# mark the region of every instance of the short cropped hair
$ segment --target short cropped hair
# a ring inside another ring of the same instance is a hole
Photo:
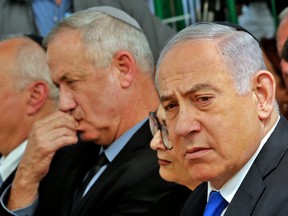
[[[263,59],[261,49],[258,41],[245,31],[239,31],[230,26],[208,22],[201,23],[198,23],[187,27],[181,31],[174,37],[170,40],[162,51],[158,60],[156,76],[156,84],[158,77],[158,69],[161,62],[165,56],[172,48],[181,43],[198,40],[212,40],[217,43],[224,61],[231,69],[230,71],[238,93],[241,95],[248,93],[251,87],[250,79],[257,71],[266,69]]]
[[[97,10],[97,6],[96,9],[92,8],[77,12],[59,22],[55,28],[47,36],[44,41],[45,46],[48,46],[58,32],[67,29],[80,30],[82,37],[82,41],[85,47],[91,62],[98,68],[106,68],[110,66],[113,57],[115,53],[121,50],[129,51],[134,57],[142,72],[153,74],[154,64],[153,56],[146,38],[142,31],[118,19]]]
[[[30,83],[40,80],[47,83],[49,88],[49,98],[53,99],[57,99],[59,95],[57,87],[53,83],[50,74],[49,68],[47,62],[45,50],[37,43],[27,36],[23,35],[12,35],[6,39],[18,38],[22,38],[25,40],[22,45],[17,51],[16,56],[15,69],[11,72],[15,79],[15,86],[21,90],[25,89]]]

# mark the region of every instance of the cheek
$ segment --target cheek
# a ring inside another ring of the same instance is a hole
[[[98,111],[96,110],[101,110],[101,108],[103,105],[103,104],[97,93],[92,91],[88,91],[86,92],[75,92],[74,94],[75,102],[77,103],[77,107],[87,114],[89,113],[90,114],[96,111],[96,114]]]
[[[3,123],[13,125],[13,124],[18,125],[22,119],[22,118],[26,118],[26,107],[24,101],[14,95],[7,99],[3,101],[3,102],[0,107],[1,113],[5,115],[1,115],[1,120]]]
[[[236,170],[241,167],[246,163],[256,150],[258,146],[257,144],[258,142],[257,132],[251,133],[250,126],[245,125],[245,127],[234,127],[231,131],[231,128],[226,128],[226,136],[224,131],[223,136],[217,139],[217,155],[221,161],[225,161],[224,166],[231,168]]]
[[[1,91],[2,96],[0,96],[0,101],[2,101],[1,105],[1,109],[2,108],[8,112],[13,112],[13,110],[21,110],[25,105],[25,98],[27,98],[25,94],[10,93],[3,93],[3,95]],[[23,114],[23,111],[19,111],[17,112],[22,112]],[[17,113],[16,111],[15,114]]]
[[[179,142],[176,143],[175,141],[173,144],[173,148],[175,160],[177,160],[178,164],[183,164],[185,159],[184,156],[185,158],[186,147],[185,149],[185,144],[183,144]],[[175,142],[175,146],[174,144]]]

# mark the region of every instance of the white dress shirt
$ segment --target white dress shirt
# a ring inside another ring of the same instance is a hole
[[[27,140],[25,140],[25,141],[12,151],[6,156],[2,156],[0,159],[0,176],[3,182],[7,179],[12,172],[16,169],[23,154],[25,150],[27,144]]]

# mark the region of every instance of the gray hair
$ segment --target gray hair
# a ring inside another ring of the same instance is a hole
[[[284,8],[279,14],[278,16],[279,20],[279,24],[280,23],[288,16],[288,7]]]
[[[235,86],[239,95],[243,95],[249,92],[251,87],[250,79],[257,71],[266,69],[263,59],[261,49],[258,42],[251,35],[246,32],[242,31],[238,31],[231,27],[224,25],[206,22],[193,25],[187,27],[181,31],[174,37],[170,40],[162,51],[160,55],[157,66],[156,77],[156,83],[158,83],[158,68],[166,54],[178,44],[187,42],[195,40],[212,40],[218,43],[220,51],[222,55],[224,61],[230,69],[231,75],[235,83]]]
[[[112,59],[116,52],[123,50],[129,51],[134,57],[137,63],[142,71],[153,74],[154,64],[153,56],[146,38],[142,31],[127,23],[103,12],[101,12],[96,8],[91,8],[81,11],[75,13],[70,16],[65,18],[60,22],[57,25],[47,36],[44,41],[46,47],[53,39],[56,34],[66,29],[72,29],[79,30],[82,35],[82,41],[86,49],[88,55],[92,63],[98,68],[106,68],[110,66]]]
[[[22,35],[16,35],[9,38],[24,38],[28,40],[17,50],[16,56],[15,71],[11,71],[15,78],[15,84],[21,91],[25,88],[31,83],[39,80],[43,81],[47,83],[49,88],[49,98],[54,99],[58,99],[58,90],[55,85],[54,85],[50,76],[49,68],[47,63],[45,50],[36,43],[27,37]]]

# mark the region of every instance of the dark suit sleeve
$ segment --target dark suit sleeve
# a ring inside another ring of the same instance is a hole
[[[150,148],[149,143],[152,138],[148,121],[132,136],[132,137],[121,151],[107,167],[83,198],[81,203],[77,206],[71,215],[70,211],[73,204],[73,197],[76,187],[79,185],[87,171],[92,158],[98,155],[99,146],[94,143],[90,145],[83,143],[70,146],[57,152],[53,160],[48,174],[41,183],[39,191],[39,205],[35,215],[39,216],[89,216],[93,215],[110,216],[144,216],[157,200],[165,193],[175,190],[182,186],[164,181],[159,174],[159,167],[156,152]]]
[[[192,192],[191,190],[184,186],[179,185],[179,189],[169,192],[168,192],[160,197],[158,201],[150,208],[148,213],[147,216],[158,216],[160,215],[179,216],[187,199]]]
[[[4,196],[5,189],[4,188],[2,184],[1,188],[1,192],[0,196],[1,198],[0,213],[1,216],[13,216],[15,215],[10,213],[6,210],[5,205],[7,202],[7,196]],[[10,188],[7,192],[8,195],[10,190]],[[6,189],[8,189],[7,187]]]
[[[207,183],[203,183],[199,185],[189,197],[186,201],[181,213],[180,216],[192,216],[190,215],[197,216],[203,216],[204,211],[207,201]]]
[[[8,212],[5,208],[5,204],[7,204],[7,199],[10,192],[10,187],[14,178],[15,174],[15,170],[3,183],[0,188],[0,195],[1,199],[0,210],[0,215],[3,216],[7,216],[14,215]],[[4,192],[7,195],[5,196],[4,197]]]

